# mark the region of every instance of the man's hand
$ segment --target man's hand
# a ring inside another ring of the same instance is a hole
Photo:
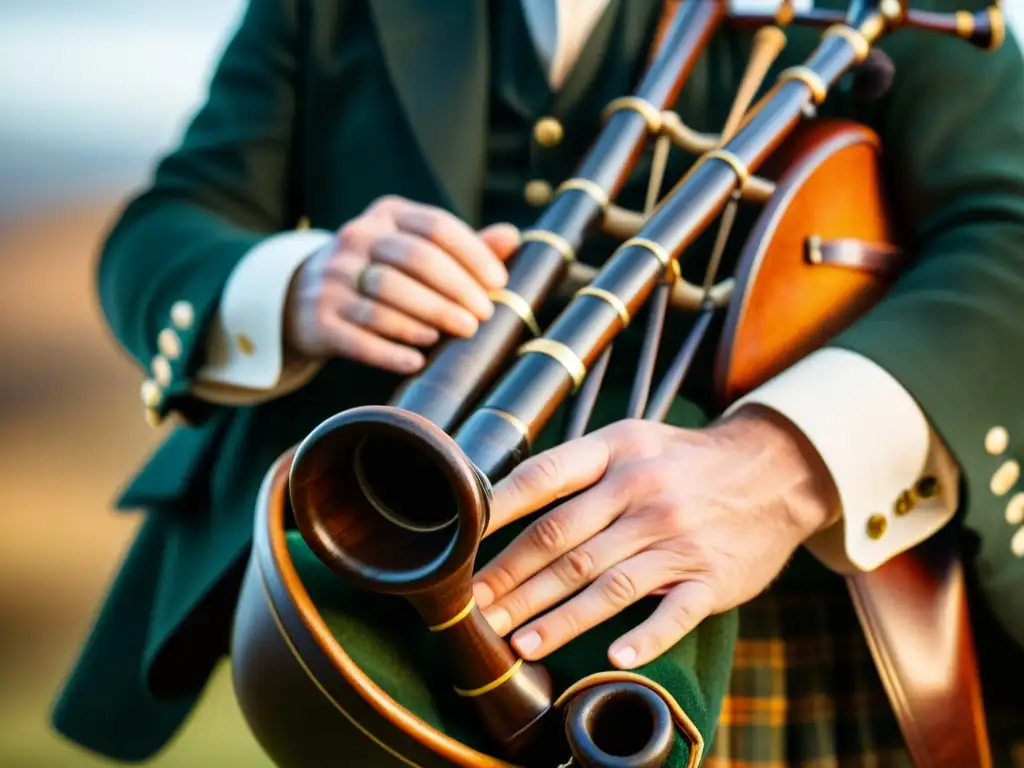
[[[509,277],[503,261],[513,253],[521,240],[517,229],[504,223],[476,232],[447,211],[395,197],[382,197],[365,212],[341,228],[333,245],[311,256],[297,272],[290,287],[285,313],[286,346],[310,357],[341,356],[402,374],[413,374],[425,364],[424,355],[416,348],[434,345],[442,333],[462,337],[473,336],[480,322],[489,319],[494,309],[487,292],[503,287]]]
[[[615,666],[628,669],[646,663],[670,648],[705,618],[750,600],[769,585],[801,542],[836,519],[839,502],[831,478],[811,444],[789,423],[764,409],[748,407],[721,423],[704,430],[688,430],[651,422],[625,420],[543,453],[523,463],[495,488],[489,533],[550,504],[573,496],[537,519],[475,577],[474,593],[486,618],[501,636],[520,626],[511,642],[528,661],[541,658],[647,595],[666,595],[648,619],[612,644],[608,656]],[[534,618],[575,594],[556,609]]]

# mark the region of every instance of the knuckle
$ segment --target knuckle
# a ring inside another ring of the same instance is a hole
[[[683,505],[662,502],[652,505],[649,510],[650,518],[657,530],[665,532],[676,532],[685,528],[689,516],[687,511]]]
[[[347,316],[353,322],[362,326],[368,326],[373,324],[376,315],[375,306],[370,300],[360,298],[360,299],[350,302],[348,306]]]
[[[697,618],[691,607],[686,604],[679,604],[674,610],[669,613],[669,620],[675,632],[675,637],[680,637],[690,632],[694,627],[697,622]]]
[[[630,605],[638,599],[639,591],[633,579],[620,567],[615,567],[606,572],[603,577],[602,592],[606,600],[615,607],[624,607]]]
[[[643,469],[644,481],[650,493],[660,497],[666,496],[677,487],[679,482],[678,477],[669,472],[665,471],[661,463],[650,462],[646,462]]]
[[[559,482],[561,472],[560,467],[560,462],[552,453],[542,453],[527,462],[515,476],[519,489],[528,495],[544,495],[552,486],[556,486]]]
[[[514,576],[510,570],[502,563],[498,562],[493,562],[487,573],[483,576],[483,580],[495,595],[501,595],[513,589],[516,583]],[[506,600],[514,600],[516,596],[509,596],[501,600],[503,607]]]
[[[363,224],[364,218],[357,218],[346,224],[339,230],[337,236],[338,250],[354,250],[358,249],[362,241],[365,228]]]
[[[578,548],[567,553],[559,562],[557,572],[561,580],[568,586],[574,586],[584,583],[589,583],[593,578],[595,570],[595,562],[590,553],[585,549]]]
[[[548,452],[538,456],[531,466],[531,473],[535,478],[537,484],[545,487],[559,483],[562,475],[562,463],[557,454],[553,452]]]
[[[531,612],[527,599],[517,591],[509,594],[500,601],[500,605],[508,614],[514,626],[523,618],[529,616]]]
[[[633,418],[619,421],[609,427],[609,432],[615,443],[625,452],[631,452],[642,447],[645,443],[644,434],[649,425],[642,420]]]
[[[323,297],[320,297],[315,308],[314,317],[315,323],[318,327],[322,328],[326,327],[330,324],[333,313],[333,309]]]
[[[642,643],[644,647],[645,656],[652,659],[660,656],[671,647],[674,643],[660,634],[652,634],[643,639]]]
[[[410,269],[421,272],[426,271],[432,267],[435,271],[442,265],[432,263],[431,255],[426,243],[421,240],[413,240],[401,252],[402,260]]]
[[[545,514],[531,525],[529,534],[533,544],[542,551],[549,553],[562,551],[566,542],[566,533],[561,520],[552,514]]]
[[[560,621],[565,637],[575,637],[582,633],[582,623],[574,610],[566,610],[561,614]]]
[[[406,204],[405,199],[398,195],[392,194],[388,194],[380,197],[370,207],[369,212],[376,213],[391,213]]]

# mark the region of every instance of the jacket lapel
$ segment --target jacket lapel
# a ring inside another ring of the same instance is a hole
[[[488,3],[473,0],[370,0],[379,39],[392,81],[422,153],[455,213],[475,225],[479,225],[481,192],[485,173],[486,115],[489,76]]]

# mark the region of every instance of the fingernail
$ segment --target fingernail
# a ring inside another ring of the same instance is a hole
[[[433,329],[431,329],[422,331],[420,338],[420,345],[425,346],[430,346],[434,344],[439,340],[440,336],[439,332]]]
[[[610,653],[610,658],[615,665],[621,668],[627,668],[633,665],[637,657],[636,650],[630,646],[625,646]]]
[[[490,319],[494,311],[494,306],[490,299],[485,295],[475,295],[472,300],[474,313],[481,321]]]
[[[515,637],[511,641],[521,655],[526,656],[539,647],[541,643],[541,637],[535,630]]]
[[[397,364],[403,371],[411,373],[419,370],[423,366],[425,361],[423,356],[417,352],[413,351],[403,351],[397,355]]]
[[[493,603],[494,595],[490,587],[483,583],[475,583],[473,586],[473,594],[479,609],[483,610]]]
[[[457,317],[456,323],[461,334],[467,336],[472,336],[477,331],[479,324],[476,318],[464,310],[460,310]]]
[[[487,268],[487,273],[486,278],[490,287],[497,288],[501,288],[506,285],[509,277],[507,269],[499,266],[492,266]]]
[[[500,636],[505,636],[511,627],[511,618],[505,609],[499,607],[495,607],[483,613],[483,615],[494,631]]]

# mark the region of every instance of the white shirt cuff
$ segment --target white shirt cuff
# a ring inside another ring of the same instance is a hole
[[[309,256],[332,242],[335,233],[322,230],[296,230],[269,237],[246,254],[230,275],[207,337],[205,363],[197,373],[189,390],[196,396],[213,402],[237,405],[262,402],[295,390],[311,379],[324,363],[320,360],[286,357],[283,340],[284,311],[289,287],[295,272]]]
[[[953,517],[959,502],[959,468],[909,393],[886,371],[862,355],[830,347],[814,353],[730,406],[730,412],[748,403],[771,408],[789,420],[815,446],[835,482],[841,506],[842,519],[806,542],[808,549],[827,566],[841,573],[873,570],[891,558],[930,537]]]

